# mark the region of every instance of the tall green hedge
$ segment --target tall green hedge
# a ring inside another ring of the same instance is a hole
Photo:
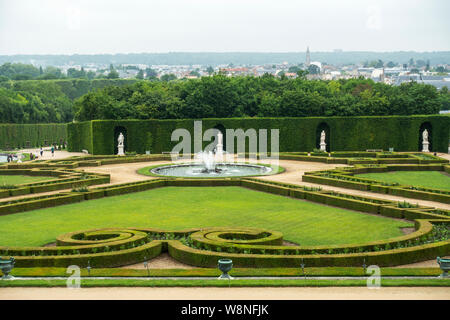
[[[92,143],[92,122],[83,122],[81,123],[69,123],[67,126],[68,148],[69,151],[76,151],[80,152],[83,150],[88,150],[91,154],[93,150]]]
[[[280,152],[311,151],[316,147],[317,127],[324,123],[330,127],[330,151],[350,151],[372,149],[381,149],[388,150],[391,146],[397,151],[420,151],[420,128],[423,123],[429,122],[432,128],[431,139],[433,151],[447,152],[448,148],[450,121],[450,117],[446,115],[432,115],[428,116],[343,117],[285,118],[242,118],[202,119],[202,125],[203,131],[221,125],[227,129],[280,129]],[[149,149],[152,153],[158,153],[170,151],[178,142],[171,142],[171,133],[178,128],[186,128],[193,136],[194,120],[96,120],[89,122],[76,123],[68,125],[69,137],[69,150],[74,151],[88,150],[94,154],[113,154],[116,142],[114,136],[116,126],[126,128],[127,141],[126,151],[142,153]],[[270,152],[270,132],[267,146]],[[203,142],[204,147],[210,142]]]
[[[54,143],[58,144],[62,141],[66,142],[68,140],[67,135],[67,124],[0,124],[0,150],[10,148],[23,148],[28,146],[35,147],[43,146],[47,140],[47,145]]]

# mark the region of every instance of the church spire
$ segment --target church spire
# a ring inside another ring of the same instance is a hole
[[[307,68],[308,67],[310,66],[310,55],[309,46],[307,46],[306,55],[306,60],[305,64]]]

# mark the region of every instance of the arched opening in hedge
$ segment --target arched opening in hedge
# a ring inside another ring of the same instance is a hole
[[[118,126],[114,128],[114,138],[113,142],[114,148],[114,154],[117,154],[118,152],[118,138],[120,133],[122,133],[124,136],[124,151],[127,151],[128,149],[127,138],[128,138],[127,134],[127,130],[125,127],[121,126]]]
[[[226,131],[225,127],[221,124],[220,123],[213,127],[218,130],[222,133],[223,137],[223,150],[226,151]]]
[[[425,129],[428,131],[429,150],[430,152],[433,151],[432,136],[433,138],[432,127],[432,126],[430,122],[425,122],[420,125],[419,135],[418,150],[421,151],[422,151],[423,147],[423,133]]]
[[[317,126],[316,133],[316,148],[319,149],[320,149],[320,142],[321,132],[324,131],[325,131],[326,137],[325,135],[326,151],[329,152],[330,152],[331,148],[330,143],[330,128],[328,124],[324,122],[322,122]]]

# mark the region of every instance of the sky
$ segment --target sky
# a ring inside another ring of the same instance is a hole
[[[23,54],[73,54],[167,52],[304,52],[309,45],[311,52],[339,49],[346,51],[450,51],[450,0],[312,0],[307,1],[291,0],[103,0],[0,0],[0,55]]]

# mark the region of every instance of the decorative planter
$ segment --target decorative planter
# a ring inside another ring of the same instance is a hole
[[[15,259],[12,257],[9,259],[4,259],[0,258],[0,270],[2,271],[3,275],[2,279],[5,280],[13,279],[13,277],[9,275],[9,274],[13,268],[15,263]]]
[[[449,270],[450,272],[450,259],[443,259],[439,257],[437,257],[437,263],[438,263],[440,267],[443,271],[442,275],[440,275],[440,277],[445,278],[445,277],[449,277],[448,272]]]
[[[233,265],[232,260],[230,259],[220,259],[218,262],[218,267],[221,272],[222,270],[222,275],[218,278],[221,279],[234,279],[227,273],[232,269]]]

